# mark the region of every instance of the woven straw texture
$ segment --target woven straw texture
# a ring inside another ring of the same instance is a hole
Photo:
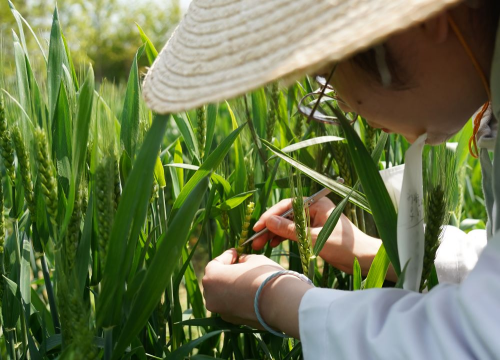
[[[204,104],[235,97],[281,78],[293,80],[319,69],[332,62],[340,60],[384,40],[389,35],[418,23],[460,0],[193,0],[186,15],[149,70],[144,82],[144,96],[151,109],[159,113],[174,113],[194,108]]]

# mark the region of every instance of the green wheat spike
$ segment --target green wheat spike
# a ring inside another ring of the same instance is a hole
[[[207,107],[203,106],[196,110],[196,114],[198,123],[198,127],[197,138],[200,158],[203,159],[205,150],[206,139],[207,121],[206,112],[206,108]]]
[[[271,97],[271,101],[266,130],[266,137],[267,141],[271,142],[273,137],[274,131],[278,116],[279,98],[279,90],[277,82],[274,82],[270,87]]]
[[[95,183],[96,199],[98,234],[99,254],[101,266],[101,269],[104,269],[108,244],[113,222],[115,203],[113,199],[114,195],[114,178],[113,173],[114,165],[114,160],[111,156],[107,155],[97,167],[95,175]]]
[[[4,101],[3,94],[0,93],[0,152],[4,161],[5,166],[7,170],[9,177],[14,185],[15,179],[14,152],[12,144],[11,136],[10,132],[8,128],[7,119],[5,111]]]
[[[56,170],[50,157],[49,148],[47,137],[44,131],[40,129],[35,130],[36,152],[36,157],[42,190],[47,207],[47,211],[53,224],[57,224],[58,200],[58,191],[56,177]]]
[[[243,244],[248,238],[248,233],[250,225],[251,218],[254,210],[255,205],[254,202],[249,202],[246,209],[244,222],[242,228],[242,230],[238,244],[237,251],[238,255],[242,254],[244,250],[244,246]]]
[[[17,155],[19,168],[20,168],[21,178],[24,190],[25,197],[31,217],[31,221],[35,223],[36,217],[36,204],[34,194],[34,189],[31,171],[30,158],[20,131],[19,127],[15,126],[12,131],[12,138],[15,150]]]
[[[432,189],[429,194],[426,208],[427,212],[427,222],[425,230],[425,247],[422,276],[421,279],[420,292],[424,289],[431,273],[436,256],[437,250],[440,244],[440,237],[442,230],[442,226],[445,219],[446,211],[446,203],[444,190],[441,185],[438,185]]]
[[[292,200],[292,205],[294,216],[295,229],[303,273],[309,276],[311,275],[310,268],[312,257],[312,247],[311,236],[309,230],[309,213],[304,207],[303,195],[302,190],[302,185],[300,175],[294,176],[292,174],[291,178]],[[294,184],[294,178],[297,178],[297,185]]]

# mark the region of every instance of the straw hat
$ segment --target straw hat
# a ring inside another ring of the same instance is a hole
[[[158,57],[146,76],[144,84],[144,96],[148,105],[157,113],[176,113],[197,107],[205,104],[235,97],[255,89],[280,78],[295,79],[319,69],[332,62],[340,60],[384,40],[388,36],[424,20],[460,0],[193,0],[186,15]]]

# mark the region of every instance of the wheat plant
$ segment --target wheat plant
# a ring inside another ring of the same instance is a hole
[[[227,323],[215,314],[207,315],[200,281],[205,263],[252,235],[252,225],[268,207],[285,198],[293,197],[301,242],[284,242],[273,250],[269,245],[261,252],[290,269],[307,273],[317,286],[349,290],[382,286],[390,261],[399,275],[395,233],[396,213],[377,170],[402,163],[408,144],[400,137],[371,130],[361,118],[351,127],[333,101],[330,114],[338,116],[342,129],[306,120],[296,108],[300,99],[313,90],[314,83],[307,77],[285,88],[279,82],[236,99],[178,114],[160,115],[150,112],[141,99],[142,63],[151,64],[159,53],[141,28],[138,32],[138,46],[126,84],[97,83],[91,65],[76,69],[67,44],[78,39],[65,39],[55,8],[47,41],[36,39],[43,51],[27,49],[25,39],[44,32],[31,28],[13,4],[9,3],[18,26],[13,33],[15,78],[0,77],[0,246],[1,358],[16,359],[208,359],[301,359],[301,346],[299,340],[283,340],[265,332]],[[324,264],[316,258],[348,203],[350,217],[372,235],[384,241],[365,280],[355,268],[354,276]],[[337,205],[312,248],[301,198],[328,186]],[[462,218],[479,217],[477,167],[471,166],[456,182],[464,192],[448,203],[459,226]],[[469,160],[466,154],[467,130],[454,138],[458,143],[455,153],[458,170]],[[289,182],[289,166],[293,167],[300,184]],[[39,57],[42,68],[34,68],[30,60]],[[1,71],[10,64],[1,63]],[[466,213],[461,203],[469,205]]]

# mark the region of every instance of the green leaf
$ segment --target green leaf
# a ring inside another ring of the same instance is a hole
[[[183,157],[182,148],[181,144],[180,139],[177,139],[174,149],[174,154],[173,159],[174,163],[178,164],[182,164],[183,162]],[[176,193],[176,198],[184,186],[184,173],[182,169],[178,169],[180,170],[176,170],[177,178],[177,185],[179,192]]]
[[[370,267],[367,277],[366,277],[364,289],[375,288],[381,288],[385,280],[390,261],[388,256],[382,243]]]
[[[188,150],[192,157],[197,158],[199,153],[198,146],[196,138],[194,134],[192,125],[186,113],[182,115],[178,115],[174,114],[173,116],[174,120],[178,127],[184,141]]]
[[[85,81],[80,91],[78,102],[78,107],[76,121],[76,126],[73,132],[73,136],[69,135],[66,140],[71,142],[71,154],[67,154],[72,157],[71,170],[69,171],[69,189],[68,202],[65,211],[66,211],[61,231],[61,239],[65,233],[74,209],[74,198],[81,179],[84,174],[88,140],[91,123],[91,118],[94,94],[94,74],[90,66]],[[60,127],[60,117],[59,112],[56,112],[53,125]],[[60,140],[61,135],[54,133],[53,138],[57,140],[53,143],[57,144]],[[72,124],[65,124],[63,125],[68,127]],[[66,121],[70,120],[69,115]],[[60,88],[64,88],[63,83]]]
[[[121,141],[123,144],[125,150],[132,160],[134,159],[139,133],[139,126],[140,118],[139,120],[140,102],[140,90],[138,66],[137,62],[144,50],[144,44],[138,50],[134,58],[130,72],[124,102],[123,108],[120,119],[121,127]]]
[[[410,261],[410,258],[406,263],[403,269],[399,275],[398,274],[398,279],[395,285],[395,288],[403,289],[404,279],[405,281],[405,276],[408,265]]]
[[[473,126],[470,121],[466,126],[464,126],[460,133],[460,136],[458,141],[458,145],[456,151],[456,169],[461,169],[463,166],[469,154],[469,141],[473,133]]]
[[[61,34],[67,59],[68,59],[70,75],[70,79],[71,81],[75,91],[78,91],[79,87],[78,79],[76,73],[74,65],[72,59],[69,47],[68,47],[66,39],[64,35],[65,34]]]
[[[27,26],[37,43],[45,62],[47,62],[47,59],[44,52],[43,48],[40,43],[38,38],[33,30],[27,21],[21,15],[16,9],[11,0],[7,0],[12,13],[16,20],[16,21],[21,38],[22,44],[27,57],[28,57],[28,49],[26,45],[24,32],[22,22]]]
[[[166,186],[166,182],[164,174],[164,170],[163,165],[160,158],[158,157],[157,157],[155,165],[154,172],[155,179],[157,182],[160,188],[164,188]]]
[[[20,275],[20,286],[19,286],[21,298],[25,306],[28,310],[31,303],[31,284],[30,277],[31,273],[30,258],[30,249],[31,251],[30,241],[24,240],[22,244]]]
[[[10,0],[8,0],[8,3],[11,11],[16,21],[18,28],[18,29],[20,36],[20,43],[22,44],[22,48],[27,55],[28,53],[28,49],[26,45],[26,43],[25,36],[21,19],[22,17],[13,4]]]
[[[195,165],[180,163],[170,163],[163,166],[171,168],[176,168],[177,170],[181,169],[197,171],[200,167]]]
[[[38,125],[43,128],[48,128],[46,123],[48,116],[48,111],[42,97],[38,83],[30,64],[26,57],[27,63],[27,72],[29,84],[31,95],[32,114],[34,119],[38,119]],[[34,125],[31,119],[29,119],[28,123],[21,126],[21,130],[25,136],[31,136],[32,131],[28,131],[28,126],[34,129]]]
[[[359,290],[361,289],[361,285],[362,279],[361,268],[358,260],[355,256],[354,260],[353,269],[353,290]]]
[[[253,218],[255,219],[262,214],[262,213],[266,208],[269,199],[271,194],[280,162],[280,159],[277,159],[264,185],[261,190],[258,203],[256,205],[254,212]]]
[[[430,276],[427,282],[427,285],[428,291],[431,291],[433,287],[437,286],[439,283],[439,282],[435,266],[433,265]]]
[[[230,183],[221,176],[215,173],[213,173],[211,178],[214,184],[214,185],[221,186],[225,195],[229,195],[231,192],[232,191]]]
[[[246,168],[244,160],[244,156],[240,136],[238,135],[234,142],[234,179],[232,187],[236,193],[240,193],[244,192],[246,188],[247,176]],[[227,106],[231,118],[232,126],[233,131],[238,128],[238,124],[231,108],[228,103]]]
[[[125,323],[113,354],[113,358],[118,358],[122,353],[130,342],[147,322],[149,317],[157,304],[170,281],[178,260],[182,255],[182,250],[186,243],[191,224],[206,191],[209,183],[208,176],[199,181],[190,193],[182,207],[178,211],[178,215],[171,222],[166,232],[159,241],[160,244],[153,259],[148,268],[143,281],[138,291],[139,296],[136,297],[133,303],[128,317]]]
[[[53,19],[50,37],[48,62],[47,71],[47,78],[48,96],[50,121],[52,121],[53,115],[55,111],[58,96],[61,82],[62,82],[64,77],[63,64],[69,68],[69,65],[62,36],[59,20],[59,16],[57,7],[56,5],[53,15]]]
[[[157,56],[158,56],[158,52],[151,41],[137,22],[136,25],[140,33],[141,40],[142,40],[145,47],[146,55],[148,59],[149,66],[151,66],[154,62]]]
[[[108,254],[103,277],[101,293],[97,305],[97,321],[99,325],[106,327],[121,324],[121,301],[129,268],[132,260],[131,249],[134,249],[142,226],[143,226],[151,193],[151,188],[153,181],[153,172],[159,148],[162,141],[169,115],[157,115],[144,141],[134,166],[127,181],[118,207],[110,236]]]
[[[31,116],[31,104],[29,83],[27,71],[26,60],[26,56],[19,42],[15,41],[14,44],[14,52],[16,67],[17,82],[17,86],[19,94],[19,101],[25,111]]]
[[[207,108],[207,124],[205,153],[204,155],[204,159],[206,159],[210,153],[210,152],[212,145],[217,119],[218,111],[218,104],[209,104]]]
[[[3,321],[2,326],[4,328],[15,328],[18,320],[20,316],[21,308],[21,303],[19,298],[17,297],[18,293],[18,286],[15,282],[8,278],[2,275],[5,286],[5,290],[3,300],[1,311],[2,311],[2,317]]]
[[[192,250],[188,257],[186,248],[183,250],[182,254],[184,262],[188,264],[184,273],[185,283],[187,293],[189,301],[193,310],[193,314],[195,318],[204,318],[206,317],[204,301],[202,293],[200,289],[199,283],[192,263],[191,262],[192,257],[194,254],[195,249],[194,246]]]
[[[231,332],[246,333],[260,333],[262,330],[255,330],[247,327],[243,327],[225,321],[219,317],[208,317],[210,318],[198,319],[193,319],[185,320],[179,323],[179,325],[202,327],[206,329],[213,328],[224,330],[230,330]]]
[[[234,196],[217,206],[217,208],[224,211],[228,211],[233,209],[237,207],[238,206],[255,193],[255,191],[247,191],[249,192],[242,193]]]
[[[345,140],[343,138],[335,136],[320,136],[322,137],[317,137],[307,140],[302,141],[285,147],[285,148],[281,149],[282,152],[287,153],[288,153],[312,146],[330,142],[339,141]]]
[[[260,138],[266,138],[267,111],[267,102],[264,88],[260,89],[255,91],[251,94],[252,106],[252,110],[253,122],[256,129],[257,133]]]
[[[56,161],[61,162],[65,158],[72,159],[72,151],[71,147],[72,135],[72,128],[70,106],[68,100],[65,86],[63,82],[61,82],[59,90],[59,95],[57,99],[55,111],[52,126],[52,150],[55,157]],[[70,178],[66,176],[68,183]]]
[[[370,206],[375,223],[388,255],[397,274],[401,272],[397,248],[397,217],[395,209],[378,169],[363,143],[342,112],[334,107],[335,113],[342,125],[347,142],[350,155]]]
[[[121,156],[120,157],[120,177],[122,185],[123,186],[127,185],[126,184],[131,171],[132,171],[132,162],[130,157],[124,149]]]
[[[173,205],[170,219],[174,218],[176,212],[182,205],[188,196],[188,195],[201,180],[207,176],[219,166],[235,140],[246,124],[243,124],[226,137],[222,143],[213,151],[195,174],[190,179],[185,185]]]
[[[72,161],[73,174],[77,179],[76,183],[79,184],[79,178],[83,175],[86,158],[92,111],[94,95],[94,74],[92,66],[89,65],[85,81],[82,86],[78,98],[78,109],[76,118],[75,127],[73,132],[72,143],[73,156]]]
[[[42,322],[45,326],[49,334],[53,335],[55,332],[53,324],[51,315],[45,303],[41,300],[39,295],[34,288],[31,288],[31,300],[33,308],[38,312]]]
[[[374,162],[376,165],[379,162],[387,141],[389,137],[389,133],[384,133],[380,134],[379,139],[371,155]]]
[[[77,292],[82,296],[84,291],[87,275],[88,277],[88,270],[90,259],[90,255],[92,232],[93,218],[92,214],[93,206],[93,194],[91,194],[86,212],[83,230],[78,246],[75,269],[78,287]]]
[[[280,150],[270,143],[263,139],[260,140],[276,155],[304,173],[308,177],[331,190],[335,193],[345,198],[350,193],[352,189],[333,180],[324,175],[317,172],[309,168],[285,154]],[[356,191],[354,191],[348,200],[366,211],[371,213],[367,200],[363,195]]]
[[[210,338],[218,335],[222,333],[221,329],[206,334],[200,337],[195,340],[191,341],[184,345],[179,348],[170,354],[167,358],[169,360],[182,359],[189,356],[190,352],[202,343]]]
[[[352,193],[352,189],[351,193],[346,196],[336,207],[329,216],[326,222],[317,237],[313,250],[314,255],[318,256],[338,222]]]

